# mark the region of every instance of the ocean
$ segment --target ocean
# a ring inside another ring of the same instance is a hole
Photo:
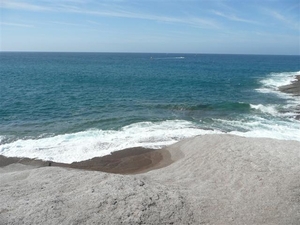
[[[0,52],[0,155],[35,158],[68,163],[105,155],[117,150],[140,146],[147,148],[161,148],[186,138],[198,135],[228,133],[248,137],[262,137],[300,141],[300,121],[296,118],[299,113],[300,98],[278,91],[278,87],[289,84],[300,74],[300,56],[237,55],[191,54],[114,53],[36,53]]]

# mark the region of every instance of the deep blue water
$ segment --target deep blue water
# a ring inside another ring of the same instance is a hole
[[[0,52],[0,154],[9,155],[35,157],[68,162],[87,158],[134,146],[159,147],[173,143],[183,138],[206,133],[231,133],[244,136],[265,137],[300,141],[300,123],[295,118],[295,109],[300,103],[299,98],[281,93],[276,90],[279,86],[290,83],[296,75],[300,75],[300,56],[228,55],[182,54],[137,54],[115,53],[18,53]]]

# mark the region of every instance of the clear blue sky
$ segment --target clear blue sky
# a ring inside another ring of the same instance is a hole
[[[242,54],[300,54],[300,0],[0,0],[0,51],[42,51],[109,52],[152,52],[175,53],[219,53]]]

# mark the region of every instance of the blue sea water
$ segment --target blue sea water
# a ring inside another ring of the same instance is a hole
[[[73,162],[107,154],[113,151],[139,146],[154,148],[159,148],[188,137],[214,133],[227,133],[250,137],[266,137],[279,139],[300,141],[300,121],[295,118],[299,112],[300,98],[279,92],[278,87],[292,82],[296,75],[300,75],[300,56],[233,55],[193,54],[86,53],[34,53],[0,52],[0,154],[8,156],[30,157],[63,162]]]

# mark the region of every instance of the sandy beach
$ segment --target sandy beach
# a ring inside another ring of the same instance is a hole
[[[130,149],[105,157],[72,164],[67,167],[63,165],[36,160],[1,157],[0,162],[0,198],[1,202],[0,211],[0,224],[296,224],[300,224],[300,142],[257,138],[247,138],[230,135],[205,135],[184,140],[161,150],[152,150]],[[114,173],[122,173],[126,175],[108,173],[110,169]],[[93,169],[107,171],[89,171]]]

